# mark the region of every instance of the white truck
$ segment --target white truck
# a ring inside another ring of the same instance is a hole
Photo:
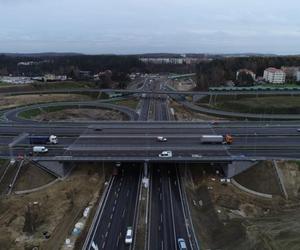
[[[226,136],[220,135],[201,135],[201,143],[203,144],[207,143],[216,144],[231,144],[233,141],[233,137],[229,135],[224,135]]]
[[[57,136],[53,135],[47,136],[49,135],[44,136],[32,135],[29,138],[30,144],[57,144],[58,142]]]

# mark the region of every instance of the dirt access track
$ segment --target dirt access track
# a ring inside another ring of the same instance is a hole
[[[39,249],[47,250],[60,249],[68,235],[72,230],[77,219],[81,217],[84,209],[92,200],[96,200],[101,196],[104,186],[105,178],[109,176],[110,168],[91,163],[89,164],[83,164],[76,166],[70,176],[63,181],[59,181],[52,185],[42,190],[32,193],[24,195],[13,195],[6,197],[1,197],[0,204],[0,249],[10,249],[15,250],[20,249],[32,249],[35,245]],[[22,176],[17,182],[15,187],[32,187],[26,182],[31,182],[38,179],[38,176],[32,177],[33,173],[26,173],[26,169]],[[37,176],[39,171],[36,171]],[[48,239],[44,236],[47,235]]]

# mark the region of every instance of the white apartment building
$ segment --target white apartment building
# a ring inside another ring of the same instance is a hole
[[[263,77],[265,81],[271,83],[280,84],[285,83],[286,75],[284,71],[280,69],[272,68],[268,68],[264,70],[264,74]]]
[[[300,71],[297,71],[296,76],[296,80],[299,81],[300,81]]]

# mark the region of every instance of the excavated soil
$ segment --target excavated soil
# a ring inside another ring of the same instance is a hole
[[[194,166],[189,169],[186,179],[186,188],[195,230],[201,245],[201,249],[209,249],[252,250],[257,249],[261,250],[266,249],[300,249],[300,211],[299,196],[297,192],[297,200],[286,200],[281,196],[275,194],[273,199],[265,199],[250,195],[238,189],[229,183],[225,184],[220,182],[218,177],[214,171],[209,170],[210,166],[205,167],[201,166]],[[285,165],[286,172],[292,169],[298,173],[286,174],[293,178],[283,180],[291,186],[290,190],[294,195],[299,185],[298,179],[300,174],[297,164],[281,163]],[[249,180],[256,182],[265,180],[260,175],[264,173],[253,170],[258,176],[253,174],[249,175]],[[265,185],[261,185],[260,191],[265,190]],[[202,173],[205,168],[205,174]]]
[[[82,164],[77,166],[66,180],[58,182],[42,190],[32,193],[24,195],[12,195],[8,197],[2,197],[0,201],[0,249],[31,249],[35,246],[47,250],[59,249],[63,242],[74,226],[76,221],[90,201],[101,195],[104,185],[107,168],[91,164]],[[49,239],[45,239],[44,233],[49,236]],[[37,174],[33,179],[37,179],[38,173]],[[30,182],[31,178],[26,180]],[[25,180],[21,182],[24,185]]]

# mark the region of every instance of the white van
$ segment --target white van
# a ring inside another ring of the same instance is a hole
[[[33,148],[33,152],[36,153],[44,153],[48,152],[48,149],[44,146],[34,146]]]

